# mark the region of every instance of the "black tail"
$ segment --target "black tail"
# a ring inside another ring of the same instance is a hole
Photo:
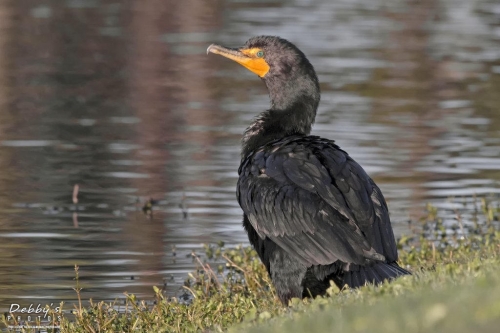
[[[363,286],[368,283],[374,284],[378,284],[382,283],[386,280],[392,280],[400,276],[407,275],[411,275],[410,272],[402,268],[396,263],[384,263],[380,262],[370,266],[358,266],[357,269],[352,270],[344,272],[343,279],[343,285],[347,284],[351,288],[355,288]]]

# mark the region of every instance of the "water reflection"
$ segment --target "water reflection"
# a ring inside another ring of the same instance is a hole
[[[500,167],[500,69],[500,6],[493,0],[465,1],[369,1],[260,1],[250,2],[211,0],[130,2],[69,0],[41,4],[36,0],[0,2],[0,266],[0,310],[19,299],[74,300],[73,265],[80,265],[84,297],[105,298],[121,297],[123,291],[151,296],[152,286],[167,283],[168,292],[174,293],[193,266],[191,251],[201,252],[203,243],[222,240],[231,245],[247,241],[241,226],[241,212],[235,199],[240,135],[251,119],[269,104],[265,88],[255,76],[228,61],[204,55],[207,45],[212,42],[238,46],[255,34],[274,34],[290,39],[305,51],[319,73],[323,97],[313,134],[335,139],[375,178],[388,200],[396,233],[407,232],[406,220],[418,218],[428,200],[450,213],[443,218],[451,224],[460,208],[464,221],[474,206],[474,196],[489,196],[498,203]],[[143,213],[143,205],[152,198],[151,218]],[[72,201],[73,185],[79,184],[78,203]]]

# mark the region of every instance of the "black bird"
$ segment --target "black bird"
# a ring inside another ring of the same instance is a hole
[[[371,282],[376,284],[410,273],[397,265],[398,253],[386,203],[380,190],[359,164],[331,140],[309,135],[320,99],[319,83],[313,67],[305,56],[295,45],[279,37],[261,36],[250,38],[243,47],[235,49],[213,44],[208,47],[207,52],[218,54],[235,61],[259,76],[267,86],[271,102],[270,109],[263,111],[245,131],[242,141],[241,164],[238,171],[237,198],[244,213],[243,223],[250,240],[268,271],[281,301],[286,305],[291,298],[313,296],[324,294],[331,279],[340,289],[347,285],[353,289]]]

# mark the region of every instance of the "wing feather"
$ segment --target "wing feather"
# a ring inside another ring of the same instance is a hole
[[[364,264],[368,261],[384,261],[386,256],[393,257],[396,250],[386,206],[380,191],[360,166],[332,142],[311,137],[297,137],[296,139],[263,147],[257,152],[245,159],[239,169],[240,177],[238,184],[237,195],[240,205],[259,236],[263,239],[267,237],[308,266],[315,265],[327,265],[339,260],[347,263]]]

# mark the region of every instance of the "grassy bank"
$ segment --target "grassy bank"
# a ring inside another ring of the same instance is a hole
[[[456,257],[448,260],[444,264],[436,263],[432,270],[424,270],[415,272],[414,276],[401,278],[393,283],[377,287],[370,286],[354,291],[346,291],[339,294],[333,293],[331,298],[317,299],[307,304],[298,301],[285,316],[256,325],[241,324],[230,329],[230,332],[334,332],[449,332],[498,332],[500,325],[500,251],[497,234],[495,241],[496,244],[480,250],[476,253],[467,250],[462,254],[460,248],[446,254]]]
[[[225,249],[219,245],[206,247],[206,259],[199,258],[200,268],[187,279],[185,286],[193,295],[193,301],[188,305],[176,299],[168,299],[159,288],[155,288],[156,304],[148,306],[131,295],[127,296],[127,304],[119,307],[103,302],[75,309],[76,320],[70,321],[64,318],[60,324],[60,332],[166,332],[211,331],[287,332],[322,332],[326,331],[351,332],[446,332],[497,331],[500,324],[500,233],[498,229],[498,209],[485,201],[466,219],[457,214],[457,226],[445,228],[437,210],[428,206],[428,214],[415,224],[413,234],[399,240],[401,265],[413,271],[413,275],[379,287],[367,286],[358,290],[339,290],[335,287],[330,288],[328,296],[311,300],[294,300],[290,308],[283,308],[276,298],[266,271],[251,248]],[[83,298],[85,290],[79,291],[77,285],[76,290]]]
[[[284,318],[255,326],[245,330],[231,329],[232,332],[333,332],[441,332],[498,332],[500,327],[500,268],[498,260],[489,260],[478,265],[471,265],[467,269],[456,271],[445,268],[431,274],[423,274],[413,278],[406,278],[390,286],[384,286],[379,289],[369,288],[335,300],[316,302],[306,307],[300,306]]]

